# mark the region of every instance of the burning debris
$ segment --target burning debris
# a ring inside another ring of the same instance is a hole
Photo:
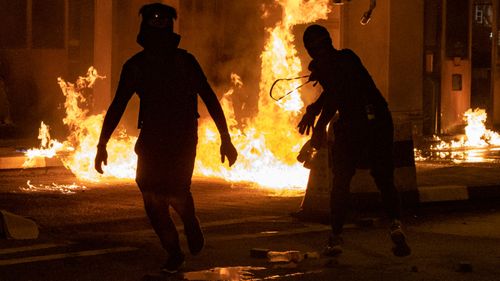
[[[488,152],[500,149],[500,135],[493,131],[486,129],[485,123],[487,119],[487,115],[484,109],[477,108],[473,110],[469,108],[464,114],[463,120],[468,124],[465,127],[465,135],[460,136],[460,138],[446,141],[437,136],[433,136],[433,144],[427,149],[423,150],[415,149],[415,158],[417,161],[440,160],[450,160],[457,163],[466,162],[486,162],[485,156]]]
[[[25,187],[20,187],[21,190],[25,192],[59,192],[65,194],[73,194],[77,192],[78,191],[84,191],[86,188],[86,186],[80,185],[75,184],[75,183],[67,185],[61,184],[57,184],[53,183],[50,185],[42,185],[44,184],[33,185],[29,179],[27,182],[27,186]]]

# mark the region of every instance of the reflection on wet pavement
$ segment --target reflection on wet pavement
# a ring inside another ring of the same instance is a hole
[[[464,163],[500,163],[500,147],[485,147],[483,148],[451,148],[440,150],[431,150],[427,149],[419,150],[417,149],[415,152],[415,160],[421,162],[448,162],[457,164]]]
[[[254,274],[250,271],[255,271],[267,269],[263,267],[239,266],[241,267],[219,267],[207,270],[200,271],[188,272],[184,273],[183,279],[193,281],[193,280],[208,281],[214,280],[235,281],[250,280],[254,280]]]

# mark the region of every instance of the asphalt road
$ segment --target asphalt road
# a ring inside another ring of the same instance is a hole
[[[247,185],[234,186],[217,180],[195,179],[192,188],[199,217],[206,236],[207,244],[203,252],[195,257],[188,255],[183,273],[172,276],[157,275],[159,267],[164,261],[165,255],[145,216],[139,191],[133,183],[91,184],[70,194],[64,194],[60,190],[22,191],[28,179],[35,184],[70,184],[76,181],[70,173],[63,169],[0,171],[0,209],[33,219],[40,226],[40,237],[34,240],[0,240],[0,281],[21,280],[193,280],[492,280],[500,280],[500,213],[497,202],[480,203],[458,202],[422,206],[418,209],[407,210],[405,215],[406,227],[413,253],[410,257],[398,258],[392,255],[387,230],[387,223],[376,209],[353,213],[344,235],[345,244],[342,256],[335,259],[323,257],[306,259],[298,263],[271,263],[265,258],[250,257],[250,250],[254,248],[277,250],[297,250],[303,253],[321,251],[328,234],[328,225],[294,220],[288,214],[297,209],[301,201],[301,196],[282,197]],[[359,226],[356,221],[371,217],[373,225]],[[187,249],[185,238],[181,235],[183,249]],[[178,217],[174,217],[181,230]]]

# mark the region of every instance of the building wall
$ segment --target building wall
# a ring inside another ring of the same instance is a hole
[[[499,21],[500,13],[500,0],[493,0],[493,16],[494,20],[493,31],[493,41],[497,44],[493,44],[492,57],[493,57],[492,66],[493,77],[492,81],[493,93],[493,123],[498,126],[500,123],[500,54],[500,40],[499,36],[500,26],[500,19]]]
[[[8,98],[11,106],[10,110],[18,136],[36,138],[41,121],[43,120],[53,128],[52,134],[57,136],[64,127],[61,120],[64,115],[64,108],[59,106],[64,99],[57,82],[57,77],[68,78],[67,27],[68,0],[54,1],[46,5],[28,0],[3,2],[0,8],[0,13],[3,23],[3,29],[0,36],[0,59],[6,67],[6,84],[8,88]],[[13,46],[11,39],[20,39],[17,45]],[[17,38],[7,38],[9,33]],[[15,14],[19,15],[16,17],[10,17]]]
[[[392,0],[390,1],[378,1],[370,22],[364,26],[359,23],[361,17],[368,8],[369,2],[352,1],[344,6],[344,47],[354,50],[361,59],[372,76],[375,82],[387,101],[395,119],[411,120],[417,133],[420,132],[421,125],[423,64],[423,12],[424,4],[422,0],[406,1]]]
[[[344,43],[342,47],[352,49],[360,58],[372,76],[376,84],[386,99],[390,98],[389,97],[389,40],[390,20],[389,16],[390,8],[390,1],[378,1],[377,5],[372,15],[371,21],[365,26],[361,25],[359,21],[364,12],[369,8],[369,1],[353,1],[343,5],[343,41]]]
[[[451,0],[444,0],[443,19],[443,24],[441,56],[442,65],[441,74],[441,133],[455,133],[464,124],[463,113],[470,107],[471,85],[471,63],[470,59],[471,55],[470,50],[470,29],[466,28],[463,32],[467,34],[468,43],[464,55],[450,56],[450,51],[447,52],[447,44],[450,45],[450,32],[453,33],[457,26],[446,26],[452,22],[447,19],[447,5],[456,4]],[[461,89],[453,88],[453,75],[460,77],[462,82]],[[468,22],[470,14],[461,19]]]
[[[423,75],[423,18],[424,5],[423,0],[414,0],[410,1],[392,0],[390,8],[389,63],[389,102],[393,111],[405,112],[411,119],[420,117],[422,110],[422,95],[423,91],[422,87]]]

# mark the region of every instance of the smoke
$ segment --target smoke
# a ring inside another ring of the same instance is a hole
[[[200,63],[212,86],[219,97],[231,88],[231,73],[235,73],[241,77],[244,86],[235,90],[232,97],[236,118],[239,123],[243,123],[246,118],[251,118],[257,111],[261,62],[260,55],[263,49],[266,34],[265,29],[268,19],[264,17],[263,5],[270,1],[186,1],[185,5],[181,5],[179,24],[182,38],[181,47],[194,54]],[[207,115],[202,105],[199,110],[202,116]]]

